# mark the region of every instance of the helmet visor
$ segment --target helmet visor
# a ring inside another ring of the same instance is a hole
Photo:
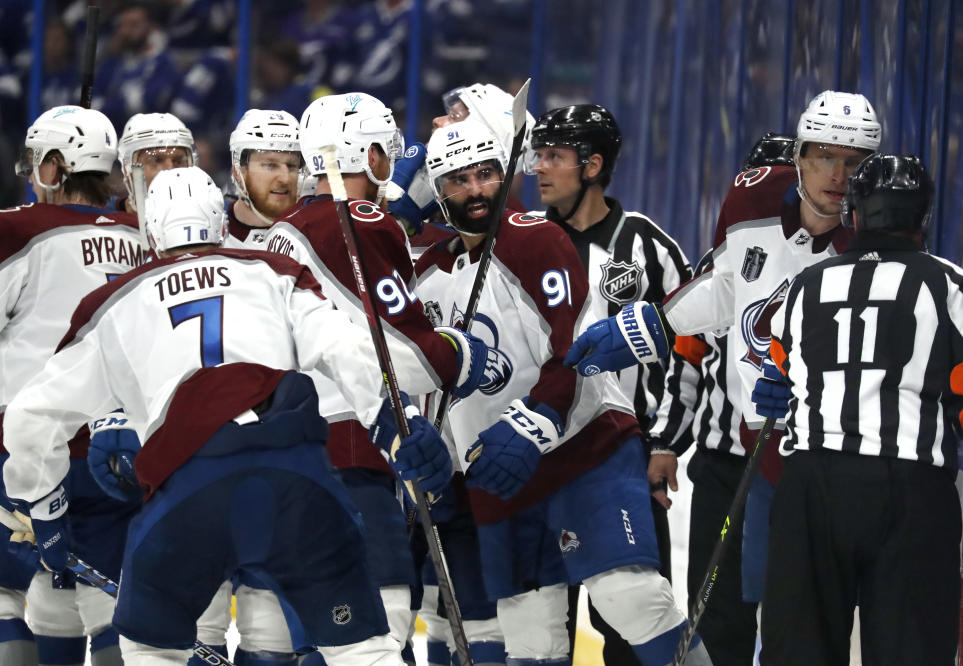
[[[172,146],[164,147],[158,146],[136,150],[133,155],[133,161],[144,165],[145,169],[156,170],[194,166],[194,159],[191,149],[181,146]]]
[[[32,171],[34,165],[33,161],[34,157],[34,151],[26,146],[22,146],[19,152],[18,157],[15,163],[15,171],[18,176],[25,177],[29,176]]]
[[[823,176],[830,176],[842,169],[846,179],[852,176],[859,164],[873,152],[863,149],[852,149],[830,144],[812,143],[807,146],[806,155],[798,158],[816,173]]]
[[[434,183],[440,204],[451,226],[460,231],[471,234],[481,234],[486,232],[497,213],[497,203],[504,180],[504,175],[500,166],[496,160],[486,160],[438,176]]]
[[[470,115],[470,111],[468,107],[462,99],[462,95],[463,87],[458,87],[443,94],[442,98],[445,110],[451,122],[458,122],[464,120]]]
[[[579,158],[577,146],[569,143],[561,142],[540,142],[537,147],[530,150],[529,160],[533,173],[537,170],[575,169],[582,167],[586,163]]]

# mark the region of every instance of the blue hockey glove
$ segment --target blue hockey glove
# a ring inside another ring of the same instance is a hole
[[[452,475],[452,463],[447,447],[438,432],[427,419],[420,415],[415,407],[411,405],[407,395],[401,393],[410,432],[409,437],[399,438],[395,415],[389,399],[385,399],[375,422],[368,431],[371,441],[383,451],[391,467],[404,483],[410,499],[414,501],[414,493],[407,483],[414,483],[429,496],[429,502],[435,495],[440,496]]]
[[[389,212],[397,219],[405,224],[409,235],[420,233],[423,228],[424,220],[431,218],[439,209],[430,186],[424,165],[426,157],[425,144],[415,143],[407,147],[403,158],[395,162],[394,173],[386,191]]]
[[[8,550],[18,558],[33,565],[39,569],[43,567],[52,572],[61,572],[66,569],[69,550],[69,520],[66,514],[68,505],[67,491],[60,485],[48,495],[28,506],[29,516],[18,509],[12,514],[23,523],[23,530],[12,530]]]
[[[769,418],[781,419],[785,417],[789,410],[789,401],[792,395],[790,387],[786,378],[772,360],[768,357],[763,361],[762,376],[756,382],[751,398],[759,415]]]
[[[560,416],[550,407],[526,397],[525,401],[514,400],[494,425],[479,433],[479,438],[466,453],[465,461],[470,464],[466,473],[466,485],[479,488],[506,499],[520,491],[533,475],[542,455],[556,448],[563,433],[563,426]]]
[[[627,304],[619,314],[596,322],[576,339],[564,360],[565,365],[575,366],[581,376],[591,376],[601,372],[622,370],[636,363],[651,363],[668,357],[669,351],[667,328],[660,309],[655,305],[642,302]]]
[[[134,471],[134,460],[141,448],[138,436],[128,423],[128,419],[122,410],[117,410],[90,424],[90,445],[87,458],[89,468],[94,479],[100,488],[109,496],[123,502],[137,502],[143,497],[143,491],[140,487]]]
[[[485,372],[489,349],[481,339],[469,333],[453,327],[437,327],[433,329],[452,343],[456,351],[456,362],[459,368],[459,374],[455,384],[451,391],[452,395],[457,398],[465,398],[486,382]]]

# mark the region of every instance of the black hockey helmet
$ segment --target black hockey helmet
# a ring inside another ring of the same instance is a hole
[[[794,166],[793,156],[795,141],[793,136],[777,134],[772,132],[767,132],[757,142],[746,157],[741,170],[746,171],[765,166]]]
[[[594,182],[599,184],[604,188],[609,184],[622,141],[621,132],[612,114],[602,106],[591,104],[581,104],[553,109],[543,114],[538,118],[532,131],[531,145],[534,150],[542,147],[559,145],[573,148],[576,152],[579,163],[585,166],[592,154],[600,154],[603,159],[602,169]]]
[[[874,154],[862,161],[849,180],[847,193],[843,200],[841,214],[843,224],[858,231],[893,231],[926,235],[931,219],[934,187],[931,178],[917,156]]]

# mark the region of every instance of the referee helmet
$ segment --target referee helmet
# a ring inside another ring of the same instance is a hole
[[[851,178],[841,211],[843,223],[857,231],[875,231],[898,232],[926,235],[932,216],[933,182],[918,157],[911,155],[893,155],[875,154],[868,157],[859,165]]]

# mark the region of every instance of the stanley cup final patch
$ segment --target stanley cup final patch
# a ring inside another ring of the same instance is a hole
[[[741,273],[742,276],[748,283],[758,279],[762,271],[768,255],[761,247],[756,246],[747,249]]]
[[[641,295],[643,271],[634,261],[630,263],[609,259],[601,268],[602,272],[599,288],[604,298],[620,306],[640,299]]]

